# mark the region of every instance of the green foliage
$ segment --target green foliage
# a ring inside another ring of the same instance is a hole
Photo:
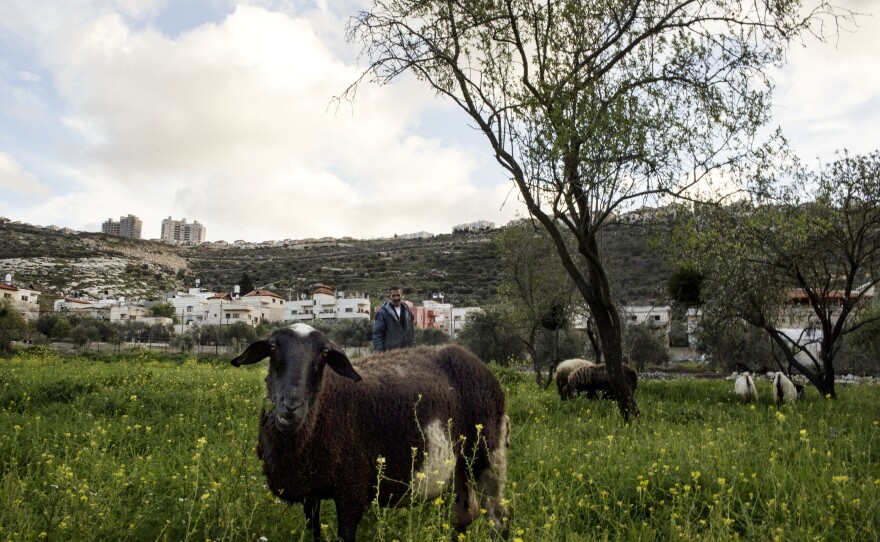
[[[52,338],[61,339],[67,338],[70,334],[73,328],[71,322],[66,318],[58,318],[52,327],[50,335]]]
[[[624,356],[624,361],[639,371],[643,370],[646,366],[657,365],[662,365],[669,362],[669,355],[664,334],[659,331],[652,330],[648,325],[642,324],[638,325],[627,325],[622,336]]]
[[[862,312],[856,324],[862,324],[846,337],[840,356],[840,370],[855,374],[880,374],[880,304],[876,304]]]
[[[845,152],[841,158],[812,172],[792,167],[783,182],[754,182],[757,194],[752,201],[744,200],[724,207],[698,206],[688,213],[683,213],[669,244],[672,254],[703,274],[702,295],[704,315],[734,323],[743,320],[767,333],[778,346],[787,363],[809,379],[823,395],[835,396],[835,360],[846,335],[852,331],[866,300],[865,296],[880,278],[880,151],[862,156],[851,156]],[[786,332],[790,328],[805,329],[810,326],[824,333],[815,350],[809,347],[808,340]],[[798,306],[790,295],[801,296],[807,301]]]
[[[190,332],[186,332],[186,333],[173,336],[170,341],[172,347],[184,352],[191,352],[197,343],[197,339],[194,333]]]
[[[335,342],[341,346],[356,347],[365,347],[371,345],[372,337],[372,328],[373,324],[371,320],[367,318],[359,318],[357,319],[340,319],[332,325],[329,331],[329,337]]]
[[[440,329],[432,328],[422,329],[418,327],[415,331],[415,343],[418,345],[439,345],[448,343],[450,340],[449,336]]]
[[[5,298],[0,300],[0,354],[12,352],[11,341],[24,338],[28,330],[28,325],[24,318],[16,309],[11,300]]]
[[[520,358],[523,353],[523,344],[513,329],[507,313],[499,307],[489,307],[482,311],[475,311],[468,313],[464,325],[456,334],[456,340],[470,350],[486,363],[493,362],[506,366],[510,364],[510,360]]]
[[[759,403],[752,407],[737,403],[729,381],[681,380],[640,382],[638,394],[644,411],[637,423],[625,424],[609,402],[559,401],[555,390],[538,389],[526,375],[509,368],[495,368],[507,394],[511,429],[505,496],[512,510],[511,539],[537,542],[615,540],[835,540],[851,542],[880,539],[877,511],[880,504],[880,476],[874,447],[880,411],[880,387],[852,386],[832,405],[811,394],[796,405],[777,410],[771,403],[769,381],[758,380]],[[265,363],[247,369],[200,363],[185,355],[177,362],[159,362],[149,354],[131,352],[99,364],[84,357],[62,359],[50,353],[18,355],[0,369],[0,521],[4,537],[16,540],[214,540],[235,541],[308,539],[302,508],[281,502],[266,489],[261,465],[253,450],[257,439],[257,418],[264,393]],[[452,494],[444,493],[441,500],[399,509],[370,508],[359,528],[359,540],[449,541],[455,537]],[[335,508],[325,500],[321,520],[324,541],[335,537]],[[480,518],[468,529],[467,540],[491,540],[488,522]]]
[[[557,362],[576,357],[581,358],[592,357],[592,350],[587,351],[588,347],[588,340],[578,331],[573,330],[569,328],[560,328],[562,329],[549,331],[544,330],[538,334],[538,339],[536,343],[536,349],[540,359]]]
[[[69,337],[76,345],[81,347],[99,339],[99,331],[96,325],[92,322],[81,322],[72,328],[69,334]]]
[[[256,290],[256,286],[250,276],[247,272],[243,272],[237,284],[239,285],[240,289],[240,294],[244,295],[253,291]]]
[[[673,272],[668,279],[667,284],[668,296],[675,302],[686,307],[695,307],[700,305],[700,289],[705,277],[698,271],[689,267],[680,267]]]
[[[696,334],[698,351],[707,355],[707,359],[715,366],[728,371],[741,371],[764,372],[771,370],[778,370],[778,365],[774,358],[774,349],[770,339],[766,333],[741,321],[730,321],[706,316],[702,320]]]
[[[149,309],[151,314],[156,317],[160,317],[175,318],[176,316],[174,307],[171,303],[166,301],[167,302],[152,305]]]
[[[504,305],[509,319],[521,342],[529,353],[538,380],[546,367],[548,376],[551,363],[567,357],[560,354],[557,330],[564,330],[569,323],[569,316],[573,311],[578,299],[570,277],[556,254],[556,250],[547,232],[528,223],[506,229],[498,235],[498,248],[504,268],[503,280],[499,292],[499,298]]]

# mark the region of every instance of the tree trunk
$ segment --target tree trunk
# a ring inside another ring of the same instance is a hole
[[[535,373],[536,382],[537,386],[541,387],[543,383],[543,380],[541,372],[540,362],[537,351],[534,347],[534,337],[535,333],[533,329],[530,333],[529,340],[525,345],[527,351],[531,359],[534,373]]]
[[[823,371],[811,371],[795,358],[795,354],[790,347],[780,332],[770,326],[764,326],[765,330],[779,347],[789,364],[789,367],[795,367],[819,392],[822,397],[829,397],[836,400],[836,393],[834,387],[834,374],[833,365],[828,361],[823,359]]]
[[[591,311],[596,319],[597,326],[603,347],[603,351],[611,388],[614,393],[621,414],[625,421],[629,422],[633,418],[638,417],[640,412],[631,391],[628,386],[622,367],[622,355],[621,332],[619,324],[619,317],[610,313],[617,310],[614,306],[609,304],[596,303],[590,306]]]
[[[595,361],[598,364],[602,363],[602,350],[597,338],[592,324],[592,320],[587,320],[587,335],[589,339],[594,353]]]
[[[822,352],[823,362],[823,369],[822,380],[823,386],[821,390],[823,397],[828,397],[832,399],[836,399],[835,380],[835,373],[833,363],[829,356],[827,356],[825,352]]]

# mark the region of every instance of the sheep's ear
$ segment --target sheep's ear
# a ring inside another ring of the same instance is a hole
[[[244,364],[252,364],[260,361],[270,355],[271,349],[268,338],[264,338],[256,341],[251,344],[238,356],[232,359],[230,363],[234,366],[238,367]]]
[[[333,343],[329,343],[322,354],[325,361],[330,368],[341,376],[349,378],[359,383],[362,379],[358,373],[354,369],[350,361],[344,352]]]

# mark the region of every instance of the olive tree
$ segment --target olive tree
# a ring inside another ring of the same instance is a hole
[[[760,0],[752,3],[700,0],[666,0],[647,2],[632,0],[374,0],[372,9],[358,13],[349,24],[349,38],[360,43],[369,66],[342,96],[351,99],[362,82],[389,83],[402,74],[412,74],[438,95],[459,107],[483,136],[501,168],[510,176],[529,212],[549,233],[559,258],[593,316],[620,412],[626,420],[639,412],[633,395],[626,385],[622,368],[621,321],[603,258],[600,234],[614,216],[667,197],[682,196],[718,177],[716,172],[756,163],[757,135],[770,114],[770,72],[783,61],[787,44],[826,21],[835,29],[839,17],[847,16],[823,3],[806,8],[800,0]],[[567,244],[564,233],[570,234],[575,242]]]
[[[555,368],[560,359],[559,341],[560,331],[569,327],[574,301],[574,289],[571,279],[557,258],[551,257],[554,249],[548,234],[528,221],[505,230],[496,238],[503,271],[498,293],[507,308],[507,313],[520,341],[531,359],[537,384],[547,386],[552,381]],[[542,378],[546,367],[547,379]]]
[[[518,360],[522,357],[523,349],[523,344],[514,330],[511,317],[503,307],[497,306],[490,306],[484,310],[471,312],[467,314],[464,324],[458,333],[456,339],[486,363],[493,361],[502,366],[509,366],[512,360]]]
[[[837,160],[814,171],[797,168],[783,182],[759,185],[754,198],[723,207],[699,206],[687,220],[680,220],[671,245],[680,259],[688,259],[705,277],[700,289],[704,312],[716,318],[744,320],[768,335],[789,366],[806,377],[823,396],[835,397],[835,361],[845,336],[880,321],[880,312],[866,310],[880,277],[880,152],[852,157],[846,152]]]

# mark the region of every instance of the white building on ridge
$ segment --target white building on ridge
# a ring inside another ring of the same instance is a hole
[[[317,284],[310,298],[303,294],[299,300],[285,301],[284,306],[284,321],[297,322],[350,318],[361,319],[370,319],[370,301],[367,295],[347,297],[344,292],[335,292],[327,285]]]

